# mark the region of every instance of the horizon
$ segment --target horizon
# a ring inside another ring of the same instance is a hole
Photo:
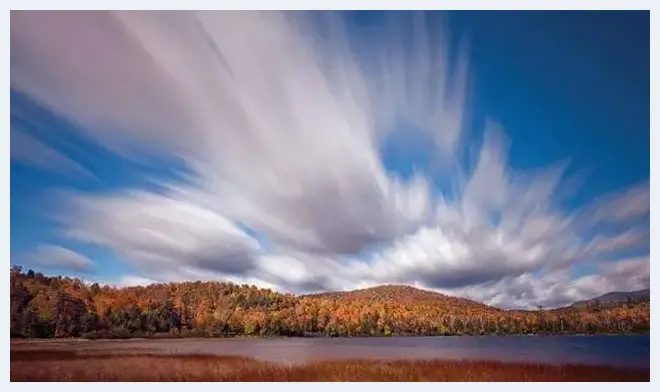
[[[250,12],[81,12],[11,11],[11,116],[10,239],[12,264],[37,271],[120,287],[186,281],[224,281],[293,293],[348,291],[387,285],[408,286],[468,299],[503,309],[556,308],[610,293],[650,289],[649,12]]]

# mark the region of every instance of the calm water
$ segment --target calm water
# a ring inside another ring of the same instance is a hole
[[[601,364],[605,365],[650,368],[650,336],[522,336],[500,337],[471,337],[404,337],[382,338],[293,338],[271,339],[199,339],[177,340],[108,341],[100,342],[82,341],[65,344],[67,348],[110,350],[137,349],[157,350],[165,353],[197,353],[247,356],[267,361],[294,362],[323,359],[368,358],[379,359],[477,359],[555,363]],[[51,344],[62,346],[61,342],[39,343],[40,347]]]

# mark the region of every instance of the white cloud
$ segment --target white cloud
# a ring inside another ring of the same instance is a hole
[[[650,239],[650,231],[637,228],[633,228],[621,233],[611,236],[599,235],[592,239],[587,246],[584,253],[588,255],[592,255],[596,256],[616,252],[621,250],[626,251],[632,249],[638,249],[645,246],[648,246]]]
[[[25,260],[29,265],[42,267],[57,268],[62,268],[68,270],[80,272],[91,271],[94,265],[93,262],[86,257],[70,249],[54,245],[39,245],[35,251],[25,256]]]
[[[595,220],[616,222],[617,223],[625,223],[636,218],[643,217],[649,214],[650,208],[650,187],[648,182],[642,182],[631,187],[623,192],[613,192],[605,195],[596,200],[586,212],[591,214],[591,218]]]
[[[353,253],[371,242],[388,241],[414,227],[423,215],[428,196],[424,179],[407,186],[388,178],[378,157],[377,107],[383,106],[367,93],[369,84],[345,52],[333,57],[317,57],[315,48],[286,18],[277,13],[240,12],[236,13],[60,13],[13,13],[12,42],[19,49],[13,58],[12,87],[38,97],[50,107],[84,125],[86,130],[112,148],[124,151],[146,141],[173,154],[181,154],[198,175],[198,182],[223,216],[241,221],[279,241],[314,252]],[[320,61],[331,61],[334,76],[321,72]],[[457,131],[442,128],[438,134]]]
[[[154,280],[133,275],[126,275],[120,277],[118,283],[113,285],[120,287],[147,286],[158,282]]]
[[[91,137],[132,160],[154,152],[182,158],[194,173],[187,183],[163,183],[166,191],[160,195],[141,190],[122,190],[110,195],[73,195],[62,221],[71,237],[109,247],[133,265],[142,280],[226,279],[300,291],[349,288],[381,283],[408,283],[458,292],[500,304],[550,303],[563,296],[557,286],[581,295],[566,271],[576,263],[643,245],[643,235],[625,228],[606,237],[596,237],[600,223],[622,222],[648,214],[648,183],[616,193],[570,213],[563,212],[558,195],[566,165],[556,164],[533,171],[513,171],[507,164],[508,141],[494,124],[487,125],[483,144],[471,171],[457,170],[457,158],[474,149],[462,137],[467,91],[467,65],[462,59],[451,73],[443,37],[425,36],[423,19],[412,21],[413,48],[396,39],[371,47],[378,61],[360,63],[350,53],[343,25],[332,16],[320,21],[304,13],[250,12],[12,12],[12,88],[34,98],[79,125]],[[441,189],[433,184],[434,172],[405,181],[386,172],[379,149],[400,122],[414,125],[436,142],[433,153],[451,184]],[[325,27],[332,40],[322,42],[307,29]],[[242,230],[246,226],[272,243],[268,249]],[[386,34],[391,26],[380,26],[373,34]],[[379,249],[369,256],[365,249]]]
[[[192,204],[145,192],[136,192],[109,196],[79,196],[70,201],[76,206],[74,212],[66,217],[68,223],[74,227],[66,232],[70,238],[102,245],[114,250],[123,258],[132,261],[137,270],[165,270],[188,266],[213,271],[231,274],[242,274],[253,268],[255,257],[259,251],[259,243],[247,235],[229,220],[209,209]]]
[[[593,298],[614,291],[633,291],[648,288],[650,283],[649,257],[644,257],[603,264],[596,272],[577,278],[572,277],[569,270],[564,270],[538,276],[528,273],[517,276],[512,276],[493,283],[480,284],[453,291],[454,294],[465,296],[497,306],[509,308],[531,308],[537,306],[555,307],[569,305],[580,300]]]
[[[13,60],[12,87],[45,101],[50,107],[86,126],[86,130],[112,148],[123,149],[122,140],[146,141],[183,156],[199,175],[198,182],[221,214],[241,221],[279,241],[314,252],[351,253],[372,242],[387,241],[413,228],[423,216],[428,191],[423,179],[408,186],[387,177],[378,157],[373,96],[364,96],[368,84],[346,53],[338,53],[332,68],[343,71],[331,78],[321,72],[314,48],[279,13],[250,13],[90,13],[13,13],[12,38],[18,50]],[[93,62],[71,63],[73,58],[94,58]],[[85,34],[93,20],[97,24],[92,35]],[[120,64],[123,58],[131,58],[131,64]],[[150,83],[163,87],[156,89]]]
[[[17,129],[12,126],[10,135],[11,144],[10,149],[11,157],[19,162],[37,167],[41,169],[52,171],[60,174],[78,176],[95,179],[95,176],[81,165],[30,135]]]

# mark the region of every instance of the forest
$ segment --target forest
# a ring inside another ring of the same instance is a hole
[[[26,272],[19,266],[10,270],[11,338],[162,338],[260,336],[397,336],[553,334],[649,334],[650,316],[649,298],[614,304],[595,303],[585,308],[564,308],[548,310],[503,310],[472,301],[405,286],[380,286],[363,290],[297,296],[251,286],[222,282],[184,282],[120,288],[83,283],[80,279],[59,276],[53,277],[30,270]]]

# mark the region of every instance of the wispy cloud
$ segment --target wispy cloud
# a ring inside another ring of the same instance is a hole
[[[145,192],[115,196],[81,196],[72,200],[78,213],[70,217],[69,223],[72,227],[66,234],[71,238],[111,248],[125,258],[133,261],[140,270],[164,270],[188,266],[231,274],[244,273],[252,268],[259,249],[257,241],[245,234],[233,223],[212,210],[193,204]]]
[[[81,165],[43,142],[27,133],[18,130],[12,127],[10,137],[11,142],[10,149],[11,157],[16,160],[24,164],[31,165],[42,169],[69,176],[80,177],[91,179],[95,179],[95,176]]]
[[[70,249],[61,246],[51,245],[39,245],[35,251],[25,256],[24,259],[30,266],[52,268],[59,268],[71,271],[82,272],[87,272],[93,269],[94,263],[86,257]]]

